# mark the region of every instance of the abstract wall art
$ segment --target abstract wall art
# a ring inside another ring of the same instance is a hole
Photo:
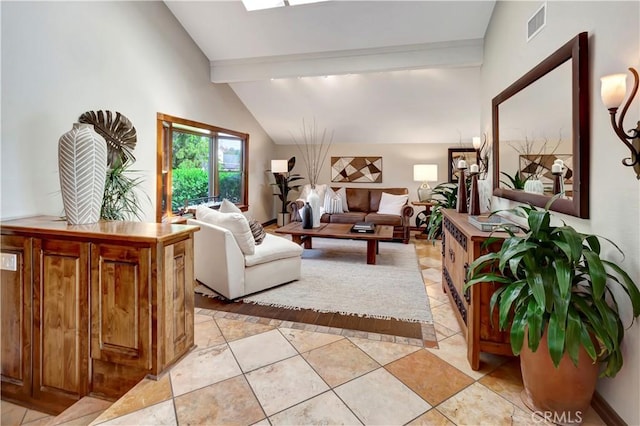
[[[378,156],[372,156],[368,157],[331,157],[331,182],[337,182],[366,183],[382,183],[382,157]]]

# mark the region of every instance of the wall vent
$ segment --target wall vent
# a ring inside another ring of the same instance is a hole
[[[538,34],[546,24],[546,8],[547,4],[545,1],[540,7],[527,22],[527,42],[531,40],[534,36]]]

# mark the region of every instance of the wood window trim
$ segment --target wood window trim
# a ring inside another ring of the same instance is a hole
[[[248,202],[249,175],[248,171],[249,159],[249,148],[250,136],[249,134],[204,123],[162,113],[157,113],[157,124],[156,128],[157,140],[156,177],[156,222],[160,223],[164,221],[170,222],[175,220],[173,214],[169,211],[163,221],[162,201],[163,199],[163,178],[162,174],[164,162],[171,164],[172,160],[172,152],[165,153],[164,146],[164,134],[163,122],[170,122],[208,130],[217,133],[222,133],[238,137],[244,140],[244,145],[242,155],[243,166],[242,171],[242,197],[245,203],[236,205],[243,211],[247,211],[249,207]],[[167,180],[171,183],[171,169],[169,166]]]

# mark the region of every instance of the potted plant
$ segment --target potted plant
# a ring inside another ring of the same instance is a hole
[[[465,290],[474,285],[488,282],[503,283],[493,294],[490,303],[491,313],[497,305],[500,330],[510,329],[511,346],[514,354],[521,356],[521,367],[524,385],[523,400],[533,411],[552,412],[555,420],[564,423],[580,422],[582,414],[589,406],[600,370],[600,376],[614,377],[623,365],[621,347],[624,330],[618,311],[618,301],[612,287],[619,286],[618,299],[625,293],[631,304],[634,319],[640,315],[640,293],[637,286],[623,269],[614,262],[601,258],[601,240],[608,241],[619,253],[623,253],[616,245],[604,238],[578,232],[571,225],[552,226],[548,206],[559,197],[555,195],[544,210],[523,206],[509,211],[526,218],[529,227],[522,226],[519,235],[510,232],[499,251],[481,256],[470,265]]]
[[[441,237],[442,233],[442,222],[443,218],[441,209],[455,208],[457,201],[457,184],[453,183],[442,183],[435,186],[432,191],[432,197],[431,201],[433,204],[431,208],[431,212],[428,218],[427,225],[427,234],[429,240],[434,240]],[[416,225],[421,227],[422,223],[421,222]]]
[[[295,157],[290,157],[287,162],[287,173],[272,173],[274,177],[275,181],[272,185],[277,187],[279,191],[273,194],[278,196],[281,202],[281,210],[278,219],[278,225],[281,226],[286,225],[289,221],[288,219],[289,213],[287,209],[289,202],[288,198],[290,191],[299,189],[300,185],[298,184],[291,184],[304,178],[298,174],[292,174],[291,172],[295,165],[296,161]]]

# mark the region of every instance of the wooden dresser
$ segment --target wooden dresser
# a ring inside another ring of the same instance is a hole
[[[193,235],[199,228],[195,226],[132,222],[103,222],[87,225],[70,225],[54,217],[41,216],[1,222],[0,226],[2,255],[1,288],[1,382],[2,398],[45,412],[58,413],[88,394],[117,399],[147,375],[155,378],[194,346]]]
[[[498,237],[504,237],[508,234],[500,232],[491,233],[481,231],[468,222],[468,215],[459,213],[454,210],[448,209],[443,211],[442,278],[443,289],[448,295],[467,341],[467,356],[472,369],[478,370],[480,366],[479,352],[486,352],[505,355],[512,355],[508,332],[499,332],[498,327],[498,316],[496,310],[494,317],[495,328],[491,326],[490,311],[490,300],[493,293],[500,285],[492,283],[483,283],[474,286],[467,291],[463,291],[468,267],[476,258],[490,250],[500,250],[501,242],[494,243],[487,249],[483,249],[482,245],[489,236]]]

